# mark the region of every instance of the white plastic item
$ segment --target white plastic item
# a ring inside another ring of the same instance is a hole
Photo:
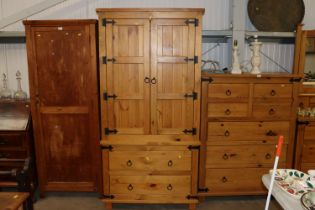
[[[262,42],[258,42],[258,37],[256,34],[254,37],[254,41],[250,43],[250,48],[252,51],[251,65],[252,64],[251,74],[259,74],[261,73],[260,69],[261,61],[260,51],[262,44]]]
[[[233,47],[233,63],[231,73],[234,74],[242,74],[242,72],[240,68],[239,57],[239,53],[238,44],[237,40],[234,40]]]

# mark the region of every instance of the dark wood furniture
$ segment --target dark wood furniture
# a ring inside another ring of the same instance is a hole
[[[285,142],[282,154],[280,158],[279,167],[291,168],[293,164],[293,160],[295,129],[295,115],[297,103],[297,99],[298,82],[295,82],[299,75],[285,74],[263,74],[259,75],[245,74],[238,75],[226,74],[214,74],[202,73],[202,80],[201,136],[201,154],[199,176],[199,194],[204,196],[225,195],[244,195],[265,194],[266,190],[261,181],[262,175],[268,173],[273,165],[275,154],[278,135],[284,135]]]
[[[100,88],[101,104],[103,161],[104,201],[110,210],[112,203],[138,203],[155,204],[168,203],[189,204],[191,210],[195,208],[198,201],[197,194],[200,106],[201,32],[203,9],[115,9],[96,9],[99,16],[100,71]]]
[[[100,186],[99,165],[100,160],[99,137],[98,103],[97,61],[96,54],[96,20],[50,20],[40,21],[24,21],[26,33],[30,87],[31,109],[33,120],[37,162],[40,190],[42,195],[47,191],[95,191]]]
[[[21,210],[22,205],[23,206],[23,210],[31,210],[26,204],[27,198],[29,197],[29,193],[21,192],[0,192],[0,209],[3,210]]]
[[[315,109],[315,68],[314,64],[315,60],[315,49],[314,45],[315,41],[315,30],[302,30],[302,25],[300,25],[297,31],[296,46],[295,50],[294,71],[302,77],[304,77],[304,81],[300,84],[299,93],[299,110],[297,110],[297,137],[295,159],[295,168],[302,171],[306,172],[310,169],[315,169]],[[313,74],[313,78],[309,77]]]

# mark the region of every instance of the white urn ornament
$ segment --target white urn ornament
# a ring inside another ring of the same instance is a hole
[[[251,73],[254,74],[259,74],[261,73],[260,68],[261,62],[260,51],[262,44],[262,42],[259,42],[257,38],[259,37],[256,34],[254,37],[254,41],[250,43],[250,48],[252,51],[252,55],[251,62],[252,66]]]
[[[234,74],[241,74],[242,72],[240,68],[239,57],[239,53],[238,44],[237,40],[234,40],[233,47],[233,63],[231,73]]]

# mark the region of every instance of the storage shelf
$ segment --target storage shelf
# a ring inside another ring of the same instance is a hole
[[[0,31],[0,43],[25,43],[25,32],[23,31]]]

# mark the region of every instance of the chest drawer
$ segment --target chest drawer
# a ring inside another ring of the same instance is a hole
[[[219,99],[245,99],[249,97],[249,85],[247,84],[212,84],[208,86],[208,98]]]
[[[248,114],[248,104],[246,103],[209,103],[208,106],[208,117],[227,117],[225,118],[234,117],[246,117]]]
[[[146,171],[175,171],[179,170],[184,171],[191,171],[191,151],[114,151],[109,153],[109,160],[110,164],[109,166],[110,170],[124,170],[135,171],[139,170]]]
[[[269,168],[241,168],[237,169],[206,169],[206,187],[210,189],[209,193],[216,195],[227,195],[230,193],[235,195],[235,192],[239,193],[260,192],[265,192],[266,190],[261,180],[262,175],[269,173]]]
[[[186,195],[190,194],[191,189],[190,188],[191,180],[191,176],[110,176],[110,188],[111,194],[164,194],[175,195],[173,194],[182,195],[182,194]]]
[[[291,105],[289,104],[254,104],[253,107],[253,117],[257,119],[264,120],[264,119],[275,120],[283,119],[284,120],[289,120],[291,115]]]
[[[21,134],[16,134],[0,133],[0,150],[1,148],[14,147],[23,147],[23,135]]]
[[[0,159],[20,159],[27,158],[27,152],[25,151],[8,151],[4,150],[6,151],[0,151]]]
[[[290,126],[289,122],[284,121],[282,122],[208,122],[208,144],[212,144],[212,143],[216,142],[220,144],[231,144],[232,142],[249,141],[264,141],[267,143],[273,143],[273,144],[277,142],[277,136],[281,134],[284,136],[284,139],[287,143],[289,136],[289,126]]]
[[[293,88],[292,84],[255,84],[254,87],[254,98],[268,99],[272,99],[272,98],[276,99],[283,98],[292,98],[292,92]]]
[[[228,168],[251,167],[271,167],[274,161],[275,155],[275,149],[276,151],[275,145],[247,145],[241,146],[235,145],[237,146],[207,146],[207,153],[206,168]],[[280,163],[286,161],[286,152],[288,146],[284,145],[282,151],[281,157],[280,159]]]

